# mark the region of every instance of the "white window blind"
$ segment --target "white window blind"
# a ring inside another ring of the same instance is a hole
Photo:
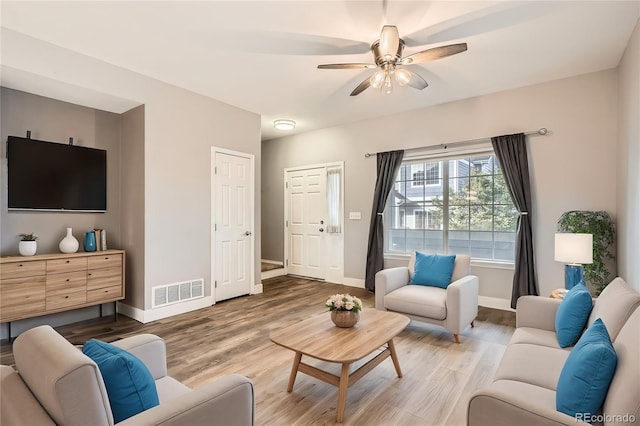
[[[340,220],[341,214],[341,178],[342,173],[341,169],[327,169],[327,193],[328,217],[326,229],[327,233],[341,233],[341,224]]]

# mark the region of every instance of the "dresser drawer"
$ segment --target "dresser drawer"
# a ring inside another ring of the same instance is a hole
[[[73,272],[55,274],[50,274],[46,276],[46,287],[47,297],[49,296],[63,294],[85,290],[87,282],[87,271],[75,271]]]
[[[46,271],[46,261],[42,260],[40,261],[35,261],[13,262],[0,264],[0,277],[3,279],[8,279],[31,276],[44,275]]]
[[[122,284],[122,268],[106,268],[104,269],[95,269],[87,271],[87,288],[88,290],[118,285]]]
[[[122,289],[121,284],[116,286],[106,287],[87,291],[87,302],[90,303],[104,301],[111,301],[123,298]]]
[[[83,270],[86,270],[87,266],[87,257],[72,257],[74,258],[47,260],[46,270],[47,274],[51,274]]]
[[[0,290],[1,294],[0,303],[0,318],[3,322],[21,318],[25,318],[40,315],[45,313],[45,276],[34,277],[9,279],[3,279],[0,283]]]
[[[61,294],[51,295],[47,294],[46,301],[46,311],[56,310],[69,307],[77,307],[77,305],[81,305],[86,303],[86,290],[82,288],[82,291],[68,292]]]
[[[107,268],[122,268],[122,253],[117,253],[115,254],[108,254],[92,256],[88,257],[88,269]]]

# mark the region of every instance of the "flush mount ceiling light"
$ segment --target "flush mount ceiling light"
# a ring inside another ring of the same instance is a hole
[[[279,119],[274,121],[274,127],[279,130],[286,130],[284,131],[292,130],[294,129],[296,124],[295,121],[287,119]]]

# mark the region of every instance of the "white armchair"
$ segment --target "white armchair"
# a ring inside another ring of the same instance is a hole
[[[398,267],[386,269],[378,272],[375,277],[375,305],[376,309],[396,312],[404,314],[414,320],[442,326],[452,333],[456,342],[460,344],[459,335],[469,324],[472,328],[478,312],[478,295],[479,281],[477,276],[470,275],[470,257],[466,255],[457,255],[455,260],[451,283],[446,289],[419,285],[408,285],[413,275],[415,260],[415,251],[411,257],[408,267]]]

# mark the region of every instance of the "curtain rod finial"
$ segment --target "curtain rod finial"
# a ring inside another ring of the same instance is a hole
[[[546,128],[541,128],[538,130],[538,134],[542,135],[546,135],[548,133],[548,129]]]

